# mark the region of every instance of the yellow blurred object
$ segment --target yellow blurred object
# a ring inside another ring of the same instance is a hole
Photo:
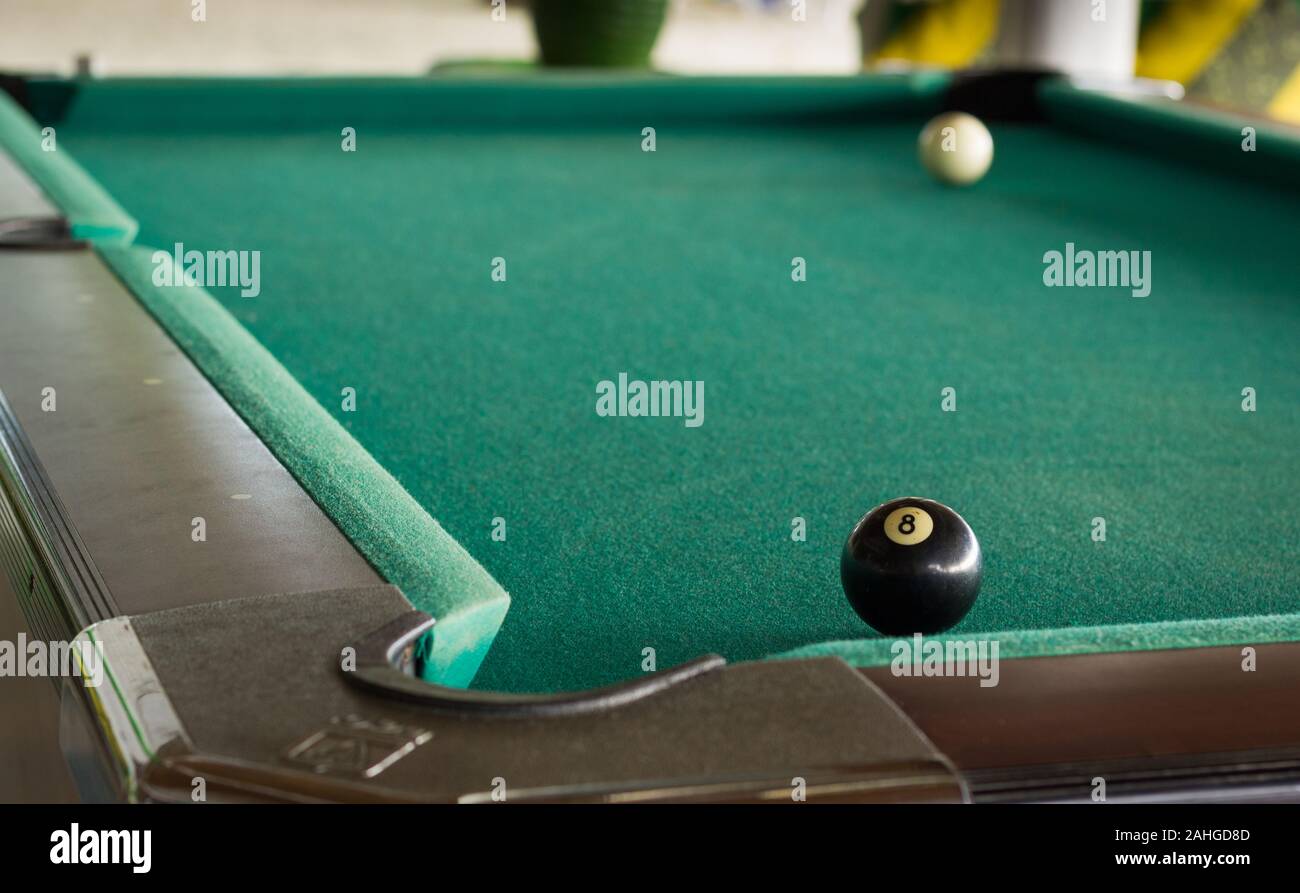
[[[1167,4],[1158,17],[1144,27],[1140,36],[1136,64],[1136,73],[1139,77],[1177,81],[1184,84],[1193,82],[1213,58],[1231,39],[1243,23],[1259,6],[1260,0],[1181,0]]]
[[[1289,123],[1300,125],[1300,67],[1296,67],[1280,91],[1273,97],[1267,108],[1267,112],[1270,116]]]
[[[914,14],[869,57],[869,64],[900,61],[914,64],[947,67],[963,67],[971,64],[994,38],[997,30],[1000,0],[950,0],[930,5]]]

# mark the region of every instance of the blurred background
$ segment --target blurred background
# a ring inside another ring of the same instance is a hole
[[[709,74],[841,74],[900,66],[959,67],[1005,64],[1025,35],[1011,33],[1006,21],[1033,8],[1068,2],[1084,16],[1134,17],[1138,21],[1128,74],[1184,84],[1189,98],[1300,123],[1300,0],[655,0],[209,0],[0,0],[0,70],[72,72],[78,63],[95,74],[467,74],[526,70],[544,55],[548,64],[635,66],[647,64],[662,72]],[[1065,38],[1085,42],[1086,25]],[[1085,65],[1090,49],[1078,47],[1074,54]],[[195,21],[197,5],[206,20]]]

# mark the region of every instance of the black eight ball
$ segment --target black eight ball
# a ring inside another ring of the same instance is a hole
[[[847,539],[841,557],[841,578],[844,591],[859,617],[885,635],[932,634],[954,627],[969,611],[978,595],[983,568],[979,544],[969,525],[955,511],[934,500],[910,497],[892,500],[872,509],[859,521]]]

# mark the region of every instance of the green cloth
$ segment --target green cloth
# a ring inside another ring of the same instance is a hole
[[[839,548],[859,514],[891,496],[928,495],[961,511],[984,545],[985,586],[958,635],[1004,632],[1013,653],[1179,647],[1296,637],[1300,317],[1293,260],[1300,205],[1286,189],[1169,163],[1166,154],[1077,138],[1052,127],[992,124],[998,155],[986,181],[962,191],[928,180],[914,157],[919,125],[938,108],[941,82],[862,79],[837,83],[536,80],[524,82],[113,83],[88,86],[59,124],[62,143],[140,222],[142,244],[262,250],[262,296],[213,291],[225,308],[512,596],[512,607],[473,684],[487,688],[556,690],[591,686],[638,675],[649,647],[661,668],[711,651],[742,660],[796,651],[886,663],[888,648],[857,619],[839,590]],[[1070,242],[1081,248],[1152,250],[1154,291],[1144,299],[1120,289],[1044,288],[1042,254]],[[704,380],[706,423],[596,417],[595,383],[623,372],[634,378]],[[355,486],[312,455],[319,419],[287,462],[313,494]],[[204,365],[218,383],[257,351],[228,331],[239,355]],[[182,342],[208,322],[162,318]],[[340,131],[357,126],[357,153],[340,152]],[[355,386],[359,410],[340,412],[338,392]],[[940,412],[940,390],[957,388],[958,412]],[[1257,388],[1259,412],[1242,413],[1240,390]],[[642,126],[656,126],[657,152],[641,152]],[[790,281],[794,256],[808,259],[808,282]],[[807,542],[790,540],[793,517],[807,519]],[[508,282],[490,280],[495,256],[507,259]],[[1107,519],[1106,543],[1089,538],[1096,516]],[[506,519],[506,542],[490,538],[496,516]]]

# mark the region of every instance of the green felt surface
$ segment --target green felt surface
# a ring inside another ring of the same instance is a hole
[[[1006,631],[1011,652],[1182,646],[1295,636],[1297,600],[1299,567],[1300,319],[1293,250],[1300,214],[1294,193],[1044,127],[993,125],[998,157],[985,182],[961,192],[928,181],[915,161],[915,135],[935,104],[931,87],[853,96],[839,88],[694,85],[669,81],[602,89],[496,86],[503,103],[526,107],[527,127],[493,112],[491,83],[426,88],[347,85],[333,107],[319,93],[277,128],[262,92],[230,84],[204,97],[197,121],[164,113],[159,91],[179,103],[181,86],[119,85],[75,102],[60,126],[61,143],[140,221],[142,243],[262,250],[263,295],[252,300],[222,289],[215,296],[512,596],[512,606],[474,684],[509,689],[579,688],[637,675],[648,646],[662,668],[712,650],[738,660],[808,649],[870,663],[883,657],[839,591],[838,550],[857,516],[885,498],[916,493],[948,502],[968,519],[985,548],[985,590],[957,634]],[[1152,250],[1155,288],[1145,300],[1118,289],[1045,289],[1040,258],[1070,240],[1083,248]],[[705,425],[690,430],[674,419],[600,419],[594,414],[595,382],[618,375],[705,381]],[[356,154],[339,152],[339,129],[362,119]],[[657,153],[640,152],[640,126],[659,125]],[[358,412],[339,412],[339,388],[358,388]],[[808,282],[790,282],[791,257],[808,258]],[[1242,387],[1258,389],[1259,412],[1240,411]],[[940,389],[957,388],[958,412],[940,412]],[[790,541],[791,517],[807,518],[808,542]],[[490,281],[490,260],[507,258],[509,282]],[[1090,540],[1092,517],[1108,519],[1108,542]],[[507,542],[490,540],[493,517],[507,519]]]

